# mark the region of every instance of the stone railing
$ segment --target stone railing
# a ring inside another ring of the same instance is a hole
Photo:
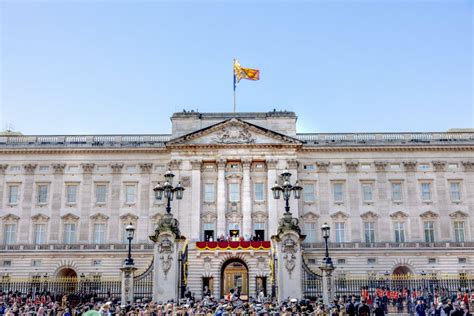
[[[328,246],[332,249],[348,249],[371,248],[375,248],[384,249],[389,248],[393,249],[400,248],[406,249],[407,248],[474,248],[474,241],[467,241],[465,242],[434,242],[430,243],[424,242],[407,242],[403,243],[389,242],[376,242],[372,243],[356,242],[334,243],[330,242]],[[303,242],[302,246],[307,250],[316,249],[324,249],[325,247],[324,242],[308,243]]]
[[[11,252],[12,251],[49,251],[66,250],[70,250],[74,251],[77,250],[100,251],[124,251],[128,250],[128,244],[41,244],[37,245],[33,244],[15,244],[11,245],[0,245],[0,252],[5,251]],[[154,245],[150,243],[132,244],[132,250],[153,250]]]
[[[462,132],[430,133],[425,133],[343,133],[339,134],[327,133],[305,133],[297,134],[296,138],[311,146],[321,146],[360,145],[438,145],[461,144],[474,144],[474,132]]]

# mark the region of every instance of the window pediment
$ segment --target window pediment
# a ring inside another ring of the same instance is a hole
[[[201,220],[206,223],[214,223],[216,221],[217,217],[217,215],[215,213],[211,212],[206,212],[201,215]]]
[[[93,214],[95,215],[90,216],[90,219],[94,221],[106,221],[110,218],[108,216],[104,214],[99,212],[100,213]]]
[[[468,214],[464,212],[460,211],[456,211],[448,215],[452,218],[455,219],[464,219],[468,217]]]
[[[329,216],[332,217],[330,218],[337,220],[345,220],[349,217],[348,214],[342,211],[339,211]]]
[[[404,212],[401,211],[397,211],[397,212],[390,214],[390,217],[394,219],[397,219],[408,218],[408,214]]]
[[[302,217],[305,222],[317,221],[319,219],[319,215],[313,212],[306,212]]]
[[[122,215],[121,214],[120,219],[123,221],[128,222],[132,222],[138,220],[138,216],[132,213],[127,213]]]
[[[435,219],[439,217],[437,213],[431,211],[427,211],[421,214],[420,215],[421,218],[424,219]]]
[[[79,220],[79,216],[76,215],[71,213],[68,213],[64,215],[61,218],[62,220],[67,222],[70,221],[77,221]]]
[[[46,215],[41,213],[39,213],[31,217],[32,221],[37,222],[47,222],[49,220],[49,216]]]
[[[160,213],[157,213],[153,214],[150,218],[153,222],[157,222],[161,220],[164,214]]]
[[[378,218],[378,214],[375,213],[371,211],[368,211],[360,215],[361,218],[365,220],[376,220]]]
[[[229,222],[240,222],[242,218],[242,214],[239,213],[234,211],[235,212],[231,212],[226,215],[228,223]]]
[[[5,221],[17,221],[21,218],[16,215],[11,213],[8,214],[2,217],[2,220]]]
[[[265,222],[267,219],[267,214],[264,212],[262,211],[252,212],[252,221],[257,222]]]

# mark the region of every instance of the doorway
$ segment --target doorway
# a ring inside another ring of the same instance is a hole
[[[248,272],[248,268],[246,264],[240,259],[231,259],[227,261],[222,265],[221,276],[221,296],[225,297],[229,294],[231,289],[240,294],[240,299],[244,301],[248,299],[249,291]]]

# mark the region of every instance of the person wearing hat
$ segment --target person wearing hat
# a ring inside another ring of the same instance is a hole
[[[361,297],[361,302],[358,308],[358,315],[361,316],[370,316],[370,307],[366,304],[366,300],[365,297]]]

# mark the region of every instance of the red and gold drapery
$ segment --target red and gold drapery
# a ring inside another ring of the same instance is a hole
[[[271,241],[227,241],[219,242],[196,242],[196,246],[198,250],[269,250],[271,247]]]

